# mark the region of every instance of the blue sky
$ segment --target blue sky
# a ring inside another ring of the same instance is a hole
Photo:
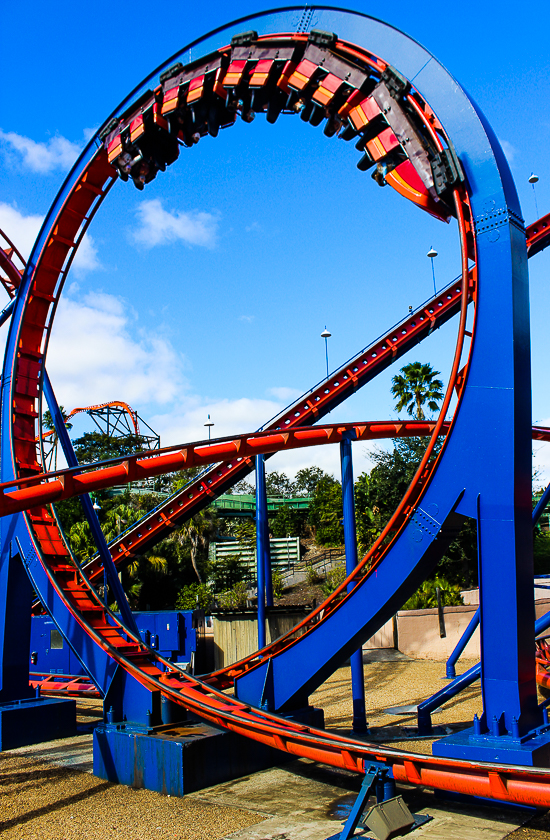
[[[51,345],[47,365],[59,399],[67,408],[115,398],[127,400],[161,433],[163,444],[202,438],[207,414],[215,421],[214,433],[227,434],[256,428],[324,375],[324,346],[320,334],[326,324],[332,334],[329,345],[331,369],[346,360],[430,295],[433,281],[426,253],[432,244],[440,252],[435,264],[438,287],[451,280],[460,271],[456,230],[430,218],[356,169],[357,150],[290,116],[269,127],[260,116],[251,126],[240,123],[182,153],[177,163],[139,193],[129,184],[118,183],[92,225],[89,239],[69,279]],[[192,39],[229,20],[269,6],[250,2],[157,8],[138,0],[126,10],[63,2],[25,4],[24,21],[14,3],[3,9],[2,29],[13,36],[4,40],[0,112],[0,227],[27,253],[40,223],[84,141],[141,79]],[[526,222],[536,219],[535,195],[527,180],[532,170],[541,176],[535,192],[540,216],[550,210],[548,34],[550,10],[542,5],[536,15],[519,16],[516,4],[480,4],[465,0],[458,9],[448,6],[430,11],[399,1],[382,8],[359,2],[356,10],[377,14],[424,44],[451,71],[482,108],[503,145],[515,177]],[[550,249],[530,261],[533,347],[533,418],[550,423],[550,399],[546,385]],[[389,392],[393,367],[330,416],[334,421],[396,417]],[[453,321],[400,363],[420,359],[448,374],[455,327]],[[338,453],[325,448],[271,460],[270,466],[291,471],[314,462],[336,473]],[[365,444],[355,446],[355,473],[369,466]],[[536,465],[550,468],[550,457],[540,447]]]

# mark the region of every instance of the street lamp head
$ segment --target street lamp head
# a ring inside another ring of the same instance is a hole
[[[528,179],[528,181],[530,184],[534,184],[538,182],[539,178],[535,173],[531,173],[531,174]]]
[[[323,332],[321,333],[321,337],[325,338],[326,339],[330,337],[331,337],[331,333],[327,330],[326,325],[325,328]]]
[[[96,502],[98,501],[94,501],[93,508],[95,511],[99,511],[101,510],[101,506]]]
[[[211,427],[215,425],[213,421],[210,420],[210,414],[208,414],[208,420],[204,424],[205,427]]]
[[[433,259],[434,258],[438,256],[438,252],[432,246],[430,250],[428,251],[427,256],[428,257]]]

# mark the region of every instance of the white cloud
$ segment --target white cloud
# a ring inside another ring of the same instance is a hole
[[[245,227],[245,231],[249,233],[252,232],[263,232],[263,228],[257,221],[253,221],[251,224]]]
[[[499,140],[500,144],[510,166],[511,166],[515,158],[517,153],[517,149],[509,142],[505,140]]]
[[[214,425],[211,430],[212,437],[221,437],[233,434],[252,432],[281,410],[281,405],[270,400],[245,398],[215,400],[197,395],[190,395],[171,407],[169,412],[155,416],[151,425],[161,434],[163,446],[200,440],[208,438],[208,430],[204,425],[209,414]]]
[[[6,147],[17,152],[22,156],[24,165],[34,172],[47,173],[57,170],[67,170],[73,165],[81,150],[81,145],[73,142],[59,135],[51,138],[46,142],[36,142],[30,138],[19,135],[14,132],[4,132],[0,129],[0,142]]]
[[[26,260],[29,256],[43,221],[43,216],[33,215],[26,216],[15,207],[0,201],[0,227],[13,243]],[[73,263],[75,273],[82,274],[88,271],[102,268],[94,241],[90,235],[86,234],[81,242]]]
[[[82,274],[88,271],[97,270],[103,268],[98,258],[97,249],[93,239],[87,232],[79,245],[72,267],[77,275]]]
[[[0,202],[0,227],[13,243],[26,260],[29,256],[43,221],[43,217],[38,215],[32,215],[26,216],[20,212],[17,208],[4,202]]]
[[[231,435],[252,433],[284,408],[281,403],[255,398],[244,398],[216,400],[194,395],[189,395],[170,408],[168,412],[145,418],[161,437],[161,444],[166,446],[208,439],[208,430],[204,425],[209,414],[214,425],[211,429],[212,439]],[[284,471],[292,480],[301,468],[317,466],[340,479],[340,450],[338,444],[329,444],[278,453],[268,460],[267,471]],[[359,442],[353,445],[354,477],[373,467],[368,454],[380,442]]]
[[[88,143],[91,139],[96,133],[99,127],[98,125],[97,127],[91,128],[84,128],[83,131],[83,135],[86,143]]]
[[[107,293],[91,293],[79,301],[65,294],[61,299],[55,321],[47,359],[48,370],[59,402],[69,408],[117,399],[126,401],[138,409],[144,404],[167,404],[179,397],[186,387],[182,373],[183,359],[165,339],[156,335],[141,335],[137,330],[136,317],[123,300]]]
[[[188,244],[212,248],[216,243],[218,224],[218,220],[214,215],[204,212],[193,211],[187,212],[178,210],[174,211],[165,210],[160,199],[142,201],[136,213],[140,226],[137,230],[133,230],[131,235],[135,242],[147,248],[180,240]]]
[[[255,320],[255,316],[253,315],[241,315],[238,320],[243,321],[250,323],[251,323]]]
[[[302,392],[296,388],[284,387],[272,387],[267,389],[266,393],[274,397],[284,403],[285,405],[301,396]]]

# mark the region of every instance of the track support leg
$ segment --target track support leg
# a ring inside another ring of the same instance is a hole
[[[349,840],[353,835],[361,817],[365,806],[371,793],[379,780],[380,776],[380,772],[379,768],[371,767],[364,777],[360,790],[347,820],[341,833],[337,837],[341,840]]]
[[[345,436],[340,445],[344,534],[346,562],[346,572],[348,576],[357,567],[357,543],[352,460],[352,450],[351,441],[356,437],[355,432],[345,432]],[[365,704],[364,676],[362,652],[362,646],[350,656],[352,683],[353,721],[353,732],[362,733],[367,731]],[[354,588],[352,583],[348,590]]]

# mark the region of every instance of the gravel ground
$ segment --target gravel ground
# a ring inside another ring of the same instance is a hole
[[[384,709],[399,706],[415,705],[446,685],[444,662],[425,660],[412,660],[402,655],[395,661],[373,661],[367,650],[364,655],[364,665],[367,719],[369,726],[369,732],[365,740],[370,738],[409,750],[431,754],[432,739],[414,740],[412,732],[404,732],[408,728],[412,730],[416,727],[416,714],[391,715],[385,713]],[[334,673],[320,689],[310,696],[310,703],[325,708],[325,724],[328,729],[349,734],[351,725],[351,673],[349,667],[343,667]],[[446,704],[441,711],[432,715],[433,726],[447,726],[458,729],[470,725],[476,712],[480,714],[482,709],[480,683],[474,684]],[[457,667],[457,675],[467,670],[476,662],[461,659]]]
[[[261,822],[264,817],[240,809],[192,800],[164,796],[145,790],[137,790],[103,781],[89,774],[47,764],[27,756],[23,758],[3,756],[0,760],[0,831],[5,839],[30,840],[96,840],[106,838],[124,838],[130,840],[215,840],[241,828]]]
[[[364,739],[373,738],[389,745],[420,753],[431,754],[432,738],[415,740],[412,732],[404,739],[400,738],[404,728],[416,726],[416,714],[396,716],[384,713],[382,709],[404,705],[415,705],[438,690],[449,682],[445,678],[445,663],[425,660],[420,661],[410,660],[405,657],[397,661],[381,662],[365,662],[366,709],[370,732]],[[351,673],[348,667],[341,668],[331,676],[327,682],[311,696],[310,703],[324,707],[326,728],[334,731],[350,733],[351,715]],[[480,682],[475,684],[444,705],[440,712],[432,715],[432,725],[462,728],[471,724],[474,714],[482,711]],[[533,817],[523,826],[510,833],[507,840],[550,840],[550,811]],[[461,659],[457,665],[457,674],[464,673],[476,662]],[[366,651],[364,659],[368,660],[370,655]]]
[[[210,788],[208,801],[200,800],[200,794],[180,799],[109,783],[81,771],[44,762],[31,747],[25,750],[0,753],[0,832],[9,840],[136,840],[219,840],[240,829],[263,822],[266,815],[226,803],[217,804]],[[431,739],[417,739],[405,729],[416,724],[416,715],[389,715],[383,709],[404,705],[415,705],[445,684],[443,662],[416,661],[400,656],[394,661],[368,661],[376,656],[366,653],[365,672],[367,718],[370,730],[368,738],[419,752],[431,753]],[[342,667],[311,698],[312,704],[324,706],[327,729],[349,733],[351,724],[351,692],[350,667]],[[469,725],[475,712],[481,712],[480,686],[475,684],[433,716],[433,724],[451,727]],[[511,840],[550,840],[550,814],[534,818],[528,825],[508,835]],[[100,712],[100,705],[93,701],[81,701],[78,707],[80,723],[92,724]],[[459,662],[459,672],[466,670],[472,662]]]
[[[88,773],[39,760],[31,748],[0,753],[0,834],[9,840],[217,840],[237,830],[262,822],[266,817],[245,809],[193,799],[171,797],[145,790],[138,790],[104,781]],[[79,724],[92,724],[101,714],[101,705],[97,701],[83,700],[77,706]]]

